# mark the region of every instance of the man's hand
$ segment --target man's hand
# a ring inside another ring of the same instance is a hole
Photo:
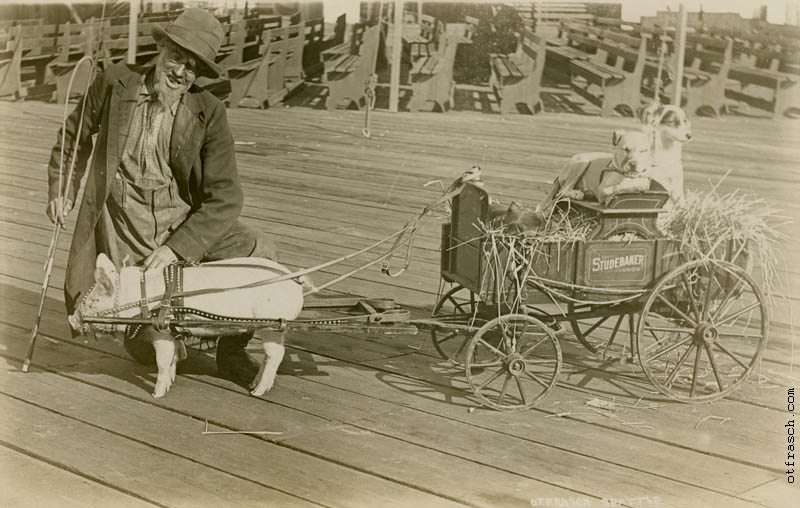
[[[178,261],[176,254],[167,245],[162,245],[154,250],[154,251],[143,260],[142,265],[146,270],[155,269],[162,269],[167,266]]]
[[[52,223],[57,223],[63,226],[65,223],[67,214],[73,209],[73,202],[69,198],[63,197],[59,197],[49,202],[46,212],[48,217]]]

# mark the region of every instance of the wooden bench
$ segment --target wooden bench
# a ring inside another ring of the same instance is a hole
[[[261,50],[258,58],[227,68],[227,74],[231,88],[229,103],[230,108],[247,107],[268,108],[282,101],[286,96],[303,83],[302,56],[305,37],[304,24],[298,24],[265,30],[261,37]]]
[[[593,19],[589,20],[590,24],[599,28],[608,29],[613,29],[626,32],[639,33],[641,32],[641,25],[640,23],[625,21],[619,18],[615,18],[598,16],[594,16]]]
[[[686,86],[686,110],[693,115],[701,107],[710,107],[716,115],[725,110],[725,92],[732,60],[732,39],[728,38],[723,39],[697,35],[687,34],[687,47],[684,61],[690,63],[688,68],[683,71],[687,79]]]
[[[46,82],[55,82],[56,88],[56,102],[62,104],[75,97],[81,96],[92,78],[93,64],[84,63],[75,71],[76,65],[83,56],[93,56],[97,38],[99,36],[100,24],[88,23],[77,25],[65,23],[62,28],[62,33],[59,39],[60,50],[58,56],[47,64],[46,71],[48,75]],[[70,81],[72,81],[72,87],[68,98],[67,94]]]
[[[471,16],[465,16],[463,26],[463,30],[459,33],[454,34],[452,33],[447,36],[457,44],[471,44],[478,28],[479,23],[479,19]]]
[[[138,17],[138,23],[142,24],[145,23],[149,24],[154,23],[164,25],[176,19],[183,11],[182,9],[177,9],[173,10],[145,13],[140,13]],[[130,19],[128,15],[107,17],[107,20],[111,26],[122,26],[127,27]]]
[[[60,89],[64,94],[67,84],[61,82],[62,72],[59,64],[66,66],[68,71],[80,57],[91,52],[93,37],[88,25],[77,25],[66,23],[58,25],[33,24],[19,25],[14,29],[13,39],[7,39],[4,44],[6,48],[4,56],[0,56],[3,68],[0,75],[3,79],[3,91],[6,96],[16,98],[39,98],[50,100],[57,96],[57,82],[61,84]],[[80,77],[72,87],[76,90],[83,90]]]
[[[334,26],[333,33],[329,35],[325,35],[323,41],[323,46],[320,51],[324,51],[332,47],[340,45],[344,43],[347,29],[346,14],[341,14],[337,19]]]
[[[329,92],[326,101],[327,110],[334,110],[340,102],[347,100],[347,106],[354,104],[360,108],[362,101],[366,98],[365,89],[367,81],[373,72],[373,68],[379,45],[380,28],[377,24],[364,29],[359,45],[354,54],[341,55],[338,59],[326,64],[326,69],[324,82],[328,87]]]
[[[491,69],[490,84],[499,102],[501,113],[505,114],[517,111],[517,107],[521,104],[525,105],[533,114],[544,109],[540,96],[541,80],[545,63],[545,41],[525,27],[519,37],[516,52],[508,55],[498,54],[490,54]]]
[[[362,42],[363,35],[367,25],[363,23],[356,23],[351,27],[349,39],[337,44],[333,44],[321,52],[321,57],[323,65],[323,82],[325,82],[328,73],[339,68],[340,72],[347,72],[348,66],[356,60],[358,56]]]
[[[412,62],[419,58],[431,56],[436,54],[440,39],[445,35],[446,28],[444,23],[429,15],[424,15],[420,17],[419,30],[417,33],[412,29],[407,30],[404,26],[402,41],[403,47],[403,51]],[[409,28],[414,25],[408,25]]]
[[[617,31],[584,25],[571,24],[564,27],[561,32],[567,36],[567,45],[548,49],[548,59],[553,55],[568,62],[570,84],[573,90],[590,102],[601,107],[601,116],[610,116],[618,106],[623,105],[630,109],[630,113],[634,115],[641,104],[641,82],[647,58],[648,33],[639,37],[622,33]]]
[[[272,15],[257,18],[253,17],[243,18],[237,21],[223,26],[224,38],[215,60],[218,66],[224,71],[229,68],[259,58],[262,53],[262,35],[264,31],[274,28],[279,28],[284,24],[281,15]]]
[[[279,15],[260,15],[255,13],[223,26],[224,39],[215,60],[223,73],[221,77],[216,79],[201,77],[197,79],[196,84],[208,90],[221,100],[230,103],[230,97],[232,89],[232,78],[249,80],[251,72],[254,72],[263,59],[263,35],[267,29],[282,27],[283,17]],[[231,107],[239,107],[237,103]]]
[[[588,12],[585,5],[580,2],[534,2],[530,21],[532,25],[532,30],[538,35],[544,39],[549,39],[557,36],[560,30],[560,25],[565,22],[572,22],[589,21],[595,17]]]
[[[315,77],[323,75],[325,71],[324,61],[334,59],[346,52],[350,51],[349,45],[345,41],[345,36],[347,31],[346,14],[342,14],[337,19],[331,34],[325,34],[324,27],[324,19],[312,20],[313,25],[306,28],[306,44],[303,54],[303,68],[306,76]]]
[[[229,67],[243,63],[245,48],[245,42],[248,35],[246,19],[241,19],[237,21],[223,26],[223,39],[219,50],[215,58],[216,63],[223,71]]]
[[[23,97],[21,74],[22,42],[22,27],[18,26],[11,29],[11,37],[7,42],[5,48],[0,54],[0,98],[9,98],[16,100]]]
[[[246,18],[245,31],[246,32],[242,48],[236,50],[241,51],[241,62],[245,62],[253,60],[263,54],[263,36],[266,31],[277,28],[281,28],[285,25],[283,16],[276,14],[270,15],[261,15],[261,17],[254,17]]]
[[[325,37],[324,39],[325,25],[324,18],[315,18],[304,21],[305,30],[302,67],[306,76],[314,75],[318,75],[323,68],[320,54],[324,47]]]
[[[559,27],[558,36],[547,41],[546,52],[546,66],[548,74],[556,76],[560,82],[569,84],[571,79],[569,65],[573,59],[590,59],[592,49],[580,45],[580,41],[591,36],[589,32],[589,25],[581,23],[562,22]]]
[[[683,91],[682,106],[689,115],[695,115],[701,107],[710,108],[716,116],[725,110],[725,90],[732,61],[733,40],[729,38],[718,38],[695,34],[687,34],[684,67]],[[674,79],[677,56],[673,50],[669,64],[664,67],[669,70],[661,75],[665,82]],[[647,63],[646,75],[651,76],[657,71],[657,63],[654,59]],[[668,38],[668,47],[673,42]],[[667,87],[674,89],[674,84]]]
[[[125,25],[103,26],[100,34],[102,38],[99,50],[100,55],[99,59],[106,63],[116,63],[127,61],[129,45],[129,27]],[[161,22],[142,22],[137,25],[136,55],[135,60],[136,64],[145,66],[153,64],[159,53],[156,42],[152,35],[154,25],[165,26],[167,21]]]
[[[453,65],[458,44],[457,35],[441,37],[437,52],[431,56],[419,58],[415,61],[409,74],[412,90],[412,96],[409,106],[410,111],[415,112],[423,108],[427,102],[434,102],[434,110],[438,107],[440,111],[445,112],[453,107],[454,82],[453,77]]]
[[[9,20],[0,20],[0,32],[4,35],[8,35],[15,31],[16,27],[23,26],[36,26],[44,24],[44,19],[40,17],[38,18],[15,19]]]
[[[55,88],[54,84],[48,81],[47,64],[57,57],[59,53],[58,39],[63,32],[62,25],[29,25],[22,27],[21,41],[22,47],[22,53],[20,64],[21,91],[20,95],[28,98],[41,97],[49,100]]]
[[[765,49],[763,50],[751,50],[747,58],[742,58],[740,62],[731,66],[728,77],[739,83],[739,90],[732,91],[732,95],[746,102],[771,112],[774,117],[780,117],[792,109],[800,109],[800,72],[785,72],[792,69],[792,65],[799,65],[800,53],[796,52],[781,51],[777,49]],[[747,88],[754,85],[770,90],[771,100],[764,99],[760,96],[747,94]],[[763,61],[769,62],[765,68],[756,65]]]

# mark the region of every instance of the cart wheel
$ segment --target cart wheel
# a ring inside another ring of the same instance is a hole
[[[458,285],[451,289],[441,298],[433,309],[432,318],[444,323],[461,324],[468,326],[479,326],[475,324],[477,308],[477,301],[473,292],[463,287]],[[470,338],[469,332],[465,330],[437,330],[434,326],[431,330],[431,336],[434,347],[441,356],[458,365],[463,364],[463,356]]]
[[[538,319],[522,314],[508,314],[493,319],[482,326],[470,341],[465,358],[465,368],[467,379],[475,395],[487,406],[500,410],[529,409],[556,385],[562,362],[561,349],[555,333]]]
[[[663,277],[651,292],[643,308],[638,328],[637,339],[639,361],[647,377],[661,393],[675,400],[686,402],[710,401],[724,397],[743,383],[759,361],[767,340],[768,326],[768,309],[758,288],[750,277],[742,268],[727,262],[706,262],[699,260],[680,266]]]
[[[570,325],[575,336],[586,349],[595,354],[601,354],[604,359],[610,357],[624,359],[628,357],[632,358],[634,341],[636,329],[636,313],[621,309],[619,313],[611,313],[602,316],[577,320],[570,320]],[[568,315],[590,311],[593,306],[568,303]]]

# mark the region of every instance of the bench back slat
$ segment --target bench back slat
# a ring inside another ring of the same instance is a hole
[[[575,23],[562,23],[561,32],[568,40],[570,44],[575,43],[582,48],[595,48],[598,54],[592,61],[604,63],[608,56],[615,57],[613,67],[621,71],[626,67],[631,68],[634,79],[642,74],[646,61],[648,41],[652,38],[650,34],[643,34],[639,36],[621,33],[611,29]]]

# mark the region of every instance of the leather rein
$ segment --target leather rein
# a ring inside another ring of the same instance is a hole
[[[372,250],[394,239],[392,246],[387,252],[359,267],[335,279],[313,289],[304,295],[315,293],[339,281],[382,261],[382,272],[393,277],[400,275],[410,264],[410,257],[413,246],[413,239],[420,221],[434,209],[458,195],[469,180],[462,177],[454,182],[445,193],[423,209],[421,213],[408,221],[401,229],[363,249],[322,264],[271,278],[233,287],[209,288],[187,291],[183,291],[183,270],[185,266],[198,266],[185,263],[175,263],[164,268],[164,293],[148,296],[145,278],[145,272],[141,270],[139,299],[123,304],[118,303],[121,272],[117,276],[117,290],[113,307],[92,313],[84,313],[86,298],[95,288],[97,283],[91,287],[83,297],[78,307],[83,317],[118,316],[121,312],[135,308],[140,308],[139,318],[148,318],[153,310],[158,310],[157,321],[163,323],[170,311],[178,311],[182,314],[207,314],[217,319],[228,319],[223,316],[219,316],[183,306],[184,298],[249,289],[291,280],[303,285],[301,277]],[[404,258],[404,266],[396,273],[389,273],[389,264],[393,255],[400,249],[407,234],[407,246]],[[248,264],[234,264],[214,263],[212,267],[243,267],[268,270],[272,271],[274,268]],[[157,302],[158,306],[151,310],[149,305]]]

